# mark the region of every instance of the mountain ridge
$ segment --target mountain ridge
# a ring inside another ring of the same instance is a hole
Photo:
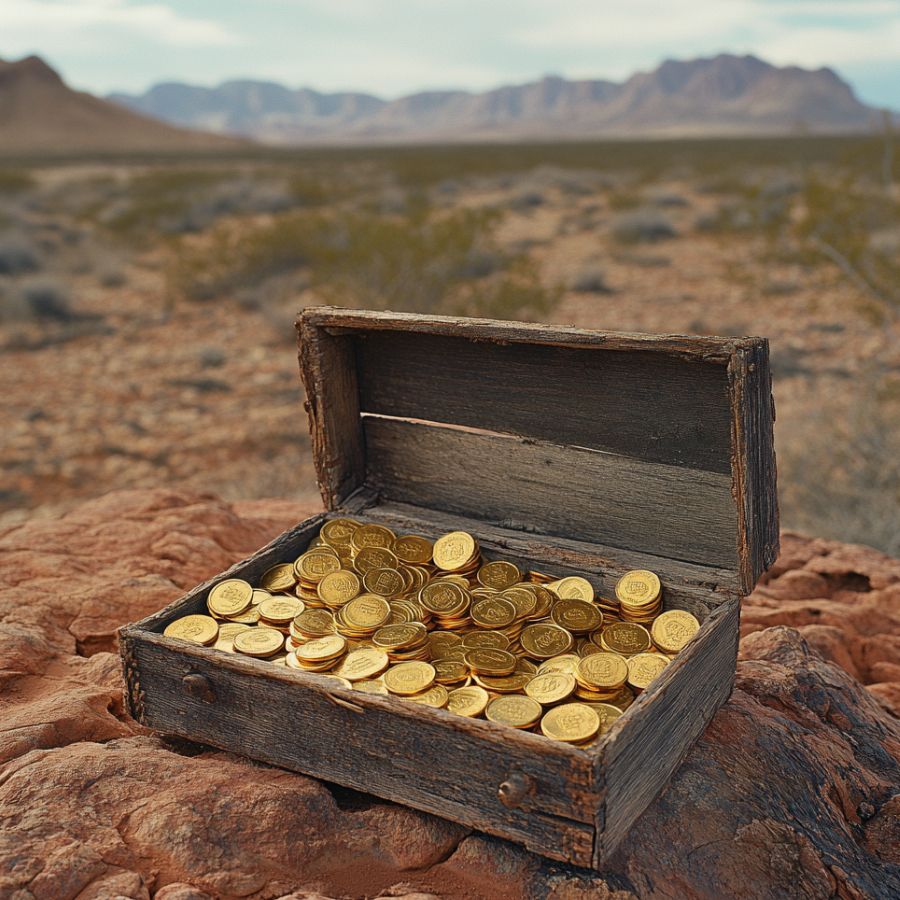
[[[325,93],[306,87],[292,89],[273,81],[231,80],[210,88],[171,82],[156,85],[140,95],[117,93],[108,98],[135,111],[178,125],[240,135],[275,144],[331,142],[339,143],[448,141],[571,137],[579,138],[859,132],[877,127],[881,113],[861,102],[848,84],[831,68],[776,67],[753,55],[720,54],[714,57],[689,60],[666,60],[652,71],[636,73],[622,82],[599,79],[569,80],[554,74],[523,84],[505,85],[483,92],[450,89],[421,91],[388,101],[364,92]]]

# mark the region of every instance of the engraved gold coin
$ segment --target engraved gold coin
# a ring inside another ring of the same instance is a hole
[[[461,531],[455,531],[444,535],[435,542],[433,552],[434,563],[439,568],[445,571],[456,571],[464,568],[470,562],[477,552],[477,546],[472,535]]]
[[[590,603],[594,600],[594,589],[588,580],[580,576],[569,576],[556,582],[551,587],[560,599],[575,599]]]
[[[525,627],[520,636],[520,642],[527,656],[537,659],[546,659],[566,653],[574,647],[574,638],[570,632],[556,625],[536,623]]]
[[[661,587],[658,576],[648,570],[633,570],[624,574],[616,584],[615,593],[621,604],[633,607],[652,605],[660,595]]]
[[[442,708],[447,705],[449,697],[449,693],[446,687],[441,684],[435,684],[427,689],[416,694],[403,696],[405,700],[422,704],[434,708]]]
[[[554,739],[570,743],[583,743],[592,739],[598,732],[600,728],[600,719],[596,711],[586,704],[574,702],[560,705],[553,708],[543,715],[540,726],[543,734]]]
[[[574,673],[577,681],[584,686],[591,689],[608,690],[617,689],[623,685],[628,677],[629,670],[626,661],[619,655],[606,652],[601,652],[580,659]]]
[[[345,621],[352,626],[366,630],[375,630],[386,624],[390,618],[391,612],[390,604],[383,598],[374,594],[363,594],[352,600],[343,607],[342,611]]]
[[[336,607],[341,606],[354,598],[360,593],[362,586],[361,580],[355,572],[343,568],[325,575],[319,582],[316,588],[317,595],[328,607]]]
[[[396,535],[387,527],[375,524],[367,524],[360,527],[354,531],[350,539],[350,544],[355,550],[360,551],[366,548],[390,549],[396,539]]]
[[[474,685],[450,690],[448,697],[447,708],[458,715],[469,717],[478,717],[483,713],[490,699],[488,692],[482,687]]]
[[[448,616],[454,615],[466,609],[470,601],[467,591],[457,583],[442,579],[430,583],[423,588],[419,595],[419,601],[425,609],[433,613]]]
[[[351,682],[367,679],[371,679],[381,674],[389,666],[389,658],[385,652],[372,648],[361,648],[352,651],[345,656],[334,672],[336,676],[345,678]]]
[[[531,727],[539,721],[542,711],[541,705],[530,697],[512,694],[493,699],[488,704],[485,710],[486,718],[490,721],[520,729],[526,729]]]
[[[604,702],[598,702],[594,703],[587,703],[587,705],[596,712],[600,720],[600,726],[599,733],[603,734],[607,731],[614,721],[622,715],[622,710],[615,706]]]
[[[621,622],[608,625],[600,632],[600,646],[606,650],[627,657],[647,651],[651,645],[650,633],[640,625],[632,623]]]
[[[499,598],[509,602],[515,607],[517,619],[533,618],[539,607],[539,601],[536,593],[528,588],[533,586],[516,585],[501,591]],[[547,607],[549,609],[553,601],[550,597]]]
[[[228,616],[226,621],[248,625],[256,625],[259,621],[258,607],[250,605],[246,610],[239,614]]]
[[[691,613],[681,610],[671,610],[661,614],[653,623],[651,631],[653,642],[659,649],[667,653],[676,653],[683,649],[698,632],[700,627],[698,620]]]
[[[389,695],[390,692],[386,688],[382,679],[373,679],[371,680],[362,680],[353,682],[352,686],[355,690],[367,693],[382,695]]]
[[[573,675],[557,672],[553,672],[535,676],[524,688],[525,694],[543,705],[549,705],[560,702],[570,696],[576,688],[576,681]]]
[[[307,609],[294,618],[291,626],[307,637],[315,637],[324,636],[333,632],[334,620],[330,612],[317,609]]]
[[[210,616],[196,614],[179,618],[170,623],[164,630],[164,635],[208,646],[215,642],[219,634],[219,624]]]
[[[364,577],[370,570],[383,568],[396,569],[399,564],[399,560],[392,550],[385,547],[373,546],[366,546],[357,553],[353,561],[354,568],[359,575]]]
[[[481,565],[476,577],[480,584],[498,591],[511,587],[522,580],[522,574],[518,567],[508,561],[498,560]]]
[[[495,675],[509,675],[514,672],[517,660],[514,654],[507,651],[487,648],[467,650],[463,658],[474,674]]]
[[[517,672],[511,674],[503,676],[495,676],[483,674],[474,674],[474,681],[478,685],[493,693],[500,693],[504,694],[521,692],[534,677],[531,673]]]
[[[249,583],[241,579],[227,579],[217,584],[210,590],[207,600],[207,606],[213,614],[223,617],[228,617],[242,613],[250,607],[253,589]]]
[[[391,548],[397,558],[403,562],[411,564],[426,564],[432,561],[433,543],[424,537],[413,535],[404,535],[396,538]]]
[[[350,545],[350,541],[353,534],[360,526],[357,522],[344,518],[338,518],[327,521],[323,526],[320,533],[321,538],[330,545],[341,547]]]
[[[469,674],[469,669],[466,663],[461,660],[447,659],[438,659],[431,661],[436,673],[436,682],[442,684],[456,684],[466,679]]]
[[[288,591],[295,585],[297,578],[292,564],[285,563],[276,565],[271,567],[261,576],[260,585],[263,589],[273,593]]]
[[[240,633],[234,637],[233,642],[234,649],[238,652],[251,657],[264,658],[272,656],[284,648],[284,636],[276,630],[263,626],[259,626]]]
[[[298,659],[313,662],[318,662],[335,659],[343,654],[347,645],[345,638],[336,634],[332,634],[319,638],[315,638],[299,646],[295,651]]]
[[[385,597],[396,597],[404,591],[406,583],[401,572],[397,569],[385,568],[376,568],[368,571],[363,578],[363,585],[366,591]]]
[[[630,687],[637,690],[645,690],[650,684],[668,665],[668,658],[652,653],[641,653],[629,659],[627,665],[627,682]]]
[[[498,597],[490,597],[478,601],[471,606],[470,616],[473,622],[483,628],[502,628],[512,623],[517,618],[516,607],[510,602]]]
[[[317,585],[326,575],[340,570],[342,566],[341,560],[336,554],[322,550],[314,550],[301,555],[294,564],[294,572],[300,579]]]
[[[264,600],[271,596],[270,592],[258,588],[254,588],[251,597],[251,606],[257,606]]]
[[[257,609],[260,617],[270,623],[277,625],[287,625],[298,615],[304,611],[304,605],[300,600],[286,596],[273,596],[260,603]]]
[[[552,607],[551,616],[554,623],[574,634],[584,634],[599,628],[602,623],[602,614],[599,609],[590,602],[586,602],[580,599],[561,599]]]
[[[388,650],[395,649],[401,649],[426,640],[428,632],[424,624],[416,622],[385,625],[377,630],[372,637],[372,641],[377,647]]]
[[[490,649],[507,650],[510,645],[510,639],[500,631],[473,631],[464,635],[462,639],[462,646],[467,649]]]
[[[398,695],[405,696],[416,694],[427,689],[434,683],[436,675],[434,667],[427,662],[419,661],[411,661],[398,664],[390,668],[385,672],[383,677],[385,685],[390,692]]]

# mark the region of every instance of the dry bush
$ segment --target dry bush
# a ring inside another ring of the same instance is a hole
[[[654,243],[672,238],[677,235],[675,227],[667,217],[657,210],[649,208],[638,208],[631,212],[624,213],[616,218],[611,225],[611,234],[616,241],[624,244],[647,243]]]

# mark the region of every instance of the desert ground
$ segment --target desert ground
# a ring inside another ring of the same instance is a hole
[[[294,342],[293,320],[300,308],[321,303],[542,321],[611,330],[766,336],[771,339],[782,522],[790,528],[900,553],[900,193],[897,156],[883,138],[791,139],[293,151],[168,158],[62,158],[0,162],[0,429],[0,524],[51,515],[115,488],[165,486],[201,489],[233,501],[276,496],[307,503],[316,497]]]

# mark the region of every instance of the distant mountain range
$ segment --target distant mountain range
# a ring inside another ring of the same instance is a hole
[[[0,154],[66,154],[88,152],[106,153],[144,151],[166,152],[226,148],[245,143],[232,137],[186,130],[128,110],[117,104],[68,88],[59,74],[38,57],[31,56],[15,62],[0,61]]]
[[[829,68],[810,70],[794,67],[777,67],[755,57],[723,54],[714,58],[665,62],[652,72],[635,74],[622,83],[600,80],[568,80],[558,77],[477,93],[458,90],[421,92],[390,101],[363,93],[321,93],[308,88],[292,89],[276,83],[257,81],[229,81],[211,89],[178,83],[157,84],[142,95],[114,94],[108,98],[132,110],[180,126],[242,136],[274,144],[402,142],[660,136],[691,136],[861,132],[878,125],[881,113],[858,100],[851,87]]]

